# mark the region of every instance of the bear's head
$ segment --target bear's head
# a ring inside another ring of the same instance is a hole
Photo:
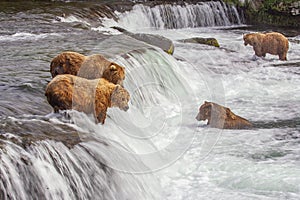
[[[125,78],[125,68],[115,63],[111,63],[110,66],[105,69],[103,73],[102,78],[104,78],[110,82],[116,84],[122,85],[123,87],[123,82]]]
[[[244,45],[247,46],[248,44],[253,46],[253,43],[252,45],[254,35],[251,33],[243,35]]]
[[[197,114],[196,119],[199,121],[209,119],[211,118],[211,112],[213,104],[210,102],[205,101],[204,104],[201,105],[199,109],[199,113]]]
[[[265,36],[265,34],[263,33],[248,33],[250,34],[246,34],[243,36],[244,44],[245,46],[249,44],[250,45],[254,47],[256,47],[260,46],[260,43],[261,45]]]
[[[225,107],[222,106],[212,102],[209,102],[205,101],[204,104],[201,105],[199,109],[199,113],[197,114],[196,119],[199,121],[204,120],[208,120],[208,125],[211,121],[215,122],[218,122],[223,123],[225,119],[226,120],[236,120],[236,116],[229,108]]]
[[[111,107],[118,107],[122,110],[127,111],[129,108],[128,103],[130,99],[130,95],[128,91],[120,85],[117,84],[114,89],[111,95]]]
[[[55,57],[51,62],[50,67],[50,71],[53,79],[56,75],[62,74],[66,74],[77,75],[77,73],[78,71],[85,59],[85,56],[81,54],[74,52],[63,52]]]

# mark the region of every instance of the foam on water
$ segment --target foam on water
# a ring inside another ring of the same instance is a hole
[[[130,151],[134,152],[133,156],[137,156],[147,164],[148,168],[142,169],[138,171],[131,171],[138,173],[145,171],[157,170],[170,162],[168,159],[173,159],[172,162],[180,155],[181,147],[168,158],[158,151],[170,151],[168,148],[174,149],[174,146],[169,146],[170,143],[180,143],[177,136],[183,134],[182,120],[187,114],[186,107],[185,98],[187,94],[192,92],[184,78],[180,77],[182,73],[176,60],[172,57],[153,47],[141,43],[140,46],[138,40],[134,43],[132,38],[128,38],[124,36],[116,36],[107,41],[103,41],[101,45],[107,55],[120,55],[115,57],[114,61],[121,64],[126,67],[126,78],[124,84],[125,88],[128,89],[131,95],[130,108],[129,112],[121,112],[117,109],[109,109],[107,121],[105,126],[93,125],[89,123],[78,121],[80,127],[87,125],[86,128],[93,134],[107,137],[124,146],[129,147]],[[114,161],[115,168],[122,170],[133,170],[131,169],[122,168],[127,166]],[[189,137],[192,137],[193,132],[185,134],[188,143],[181,148],[188,148],[189,144]],[[136,44],[132,48],[126,44]],[[124,53],[127,47],[135,49],[127,49],[128,53]],[[118,42],[119,41],[124,41],[124,46]],[[123,158],[132,156],[124,154]],[[114,47],[114,44],[118,45],[118,49]],[[115,150],[122,155],[119,149]],[[106,44],[111,47],[107,49]],[[110,157],[114,159],[118,157]],[[153,160],[157,160],[156,164]],[[179,140],[184,140],[183,137]]]
[[[78,22],[84,24],[88,26],[91,26],[90,23],[89,23],[85,20],[75,16],[71,15],[70,15],[66,17],[62,16],[57,16],[56,19],[55,19],[51,22],[56,23],[60,22],[69,23]]]
[[[162,179],[161,184],[166,190],[167,199],[217,199],[221,198],[244,199],[280,199],[284,198],[297,199],[300,193],[299,183],[299,156],[295,156],[299,150],[299,91],[299,68],[297,64],[300,60],[299,55],[300,49],[298,44],[291,41],[287,61],[279,61],[277,56],[269,55],[264,58],[252,59],[253,53],[252,47],[244,46],[242,38],[243,31],[236,31],[207,28],[172,30],[153,30],[144,28],[143,32],[163,35],[175,41],[175,56],[181,60],[168,60],[168,62],[176,72],[180,74],[178,79],[179,83],[184,80],[184,87],[188,86],[193,95],[188,95],[181,99],[183,108],[187,112],[181,124],[184,134],[194,134],[193,142],[186,152],[173,164],[157,172]],[[267,128],[262,127],[252,130],[227,130],[209,129],[204,127],[202,122],[198,123],[193,120],[199,105],[205,100],[214,100],[231,108],[233,112],[250,120],[267,123],[272,122]],[[128,80],[125,81],[125,87],[134,93],[133,80],[141,84],[140,78],[147,80],[156,80],[158,74],[151,76],[143,71],[136,72],[130,67],[140,65],[145,61],[134,61],[129,57],[128,61],[116,60],[129,68]],[[193,37],[216,37],[221,45],[221,49],[197,44],[183,44],[176,40]],[[146,96],[145,101],[139,102],[141,106],[133,109],[131,115],[135,115],[142,110],[146,110],[142,105],[147,103],[153,106],[153,100],[152,90],[141,91],[140,96]],[[150,151],[171,141],[178,132],[172,131],[166,140],[161,139],[158,143],[151,139],[154,147]],[[139,145],[128,140],[123,140],[128,144],[132,143],[138,153],[147,149],[146,145]],[[165,113],[169,113],[167,101],[161,101]],[[138,117],[138,124],[142,127],[149,124]],[[168,71],[166,76],[162,75],[161,79],[168,79],[173,76]],[[165,117],[156,112],[150,113],[158,118]],[[147,57],[142,57],[146,61],[147,71],[150,66]],[[154,166],[151,161],[143,160],[149,166]],[[288,138],[295,138],[288,141],[282,141],[281,137]],[[147,111],[143,111],[140,116],[148,116]],[[164,74],[165,65],[158,70]],[[138,130],[126,129],[132,134]],[[156,131],[155,127],[149,131]],[[133,101],[139,100],[133,97]],[[122,118],[128,118],[125,114]],[[135,120],[133,116],[129,119]],[[160,87],[154,90],[159,91]],[[184,139],[183,135],[179,135]]]
[[[12,35],[4,35],[0,36],[0,41],[11,41],[28,40],[38,40],[43,39],[50,36],[58,36],[61,34],[55,33],[45,33],[37,34],[25,32],[20,32]]]
[[[155,199],[159,198],[159,188],[150,185],[155,182],[155,178],[145,175],[135,176],[131,174],[119,173],[109,167],[110,156],[115,159],[132,168],[142,164],[138,161],[130,162],[126,159],[118,158],[118,154],[114,155],[113,147],[118,145],[112,143],[111,140],[99,137],[90,138],[82,137],[85,141],[86,142],[70,147],[66,146],[61,142],[46,139],[33,141],[25,148],[18,145],[15,137],[7,135],[1,135],[1,147],[0,151],[2,163],[0,166],[1,176],[0,189],[5,193],[1,193],[1,198],[18,199],[23,198],[27,199],[34,198],[57,199],[89,199],[96,196],[102,199]],[[28,119],[26,120],[14,118],[15,126],[23,126],[22,124],[30,123],[34,124],[38,121]],[[92,122],[85,114],[77,113],[83,117],[81,121]],[[50,130],[53,125],[57,126],[59,125],[44,120]],[[56,137],[61,137],[65,134],[70,136],[71,132],[62,132]],[[146,190],[140,186],[150,183]],[[64,125],[75,127],[69,123],[64,123]],[[24,138],[17,138],[21,144]],[[77,135],[73,135],[70,139],[74,139]],[[80,132],[82,136],[85,132]],[[30,135],[26,137],[30,140]],[[6,136],[8,140],[2,138]],[[33,188],[36,190],[30,192]]]
[[[274,142],[274,131],[281,131],[279,130],[239,131],[223,131],[219,141],[217,142],[212,150],[205,159],[201,158],[199,152],[203,152],[203,147],[200,142],[204,139],[201,135],[207,131],[213,134],[214,130],[208,130],[202,129],[192,147],[182,159],[180,163],[185,163],[185,167],[181,167],[179,163],[162,172],[163,173],[170,173],[171,179],[165,183],[170,190],[171,199],[216,199],[220,198],[247,199],[283,199],[281,198],[296,199],[299,195],[299,170],[298,168],[299,160],[295,160],[288,156],[289,152],[283,147],[285,142]],[[181,192],[171,193],[175,188],[181,188]],[[296,147],[299,153],[299,149],[296,144],[292,148]],[[176,198],[178,194],[182,197]],[[177,175],[174,171],[178,172]]]

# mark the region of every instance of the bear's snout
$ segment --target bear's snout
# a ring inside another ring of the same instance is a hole
[[[124,107],[123,110],[126,111],[130,108],[129,107],[128,105]]]
[[[54,69],[52,73],[52,76],[53,78],[58,75],[60,74],[64,74],[63,69],[63,67],[62,66],[58,66],[55,68]]]
[[[57,67],[54,72],[54,74],[55,76],[59,74],[58,69],[57,71]]]
[[[200,113],[198,113],[196,117],[195,116],[196,120],[200,121],[201,120]]]

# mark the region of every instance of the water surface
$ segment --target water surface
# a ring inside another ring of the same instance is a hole
[[[244,25],[244,19],[235,7],[216,2],[181,5],[146,5],[105,1],[97,3],[85,2],[2,2],[0,12],[0,47],[1,57],[0,80],[0,156],[0,199],[198,199],[300,199],[300,148],[300,103],[300,61],[299,32],[295,30],[286,31],[290,44],[287,62],[279,61],[277,56],[268,55],[264,58],[253,59],[253,49],[243,45],[242,35],[258,28]],[[67,111],[71,118],[63,114],[54,114],[44,95],[45,86],[51,79],[49,68],[52,58],[63,51],[74,51],[87,55],[101,53],[112,60],[125,66],[126,70],[125,86],[131,94],[130,108],[127,113],[116,109],[109,109],[106,125],[95,125],[91,117],[75,111]],[[248,130],[221,130],[207,127],[204,122],[195,121],[198,108],[205,100],[219,103],[230,108],[235,113],[254,122],[255,128]],[[172,57],[158,48],[126,36],[111,28],[111,26],[120,26],[135,33],[150,33],[164,36],[174,41],[175,51]],[[197,44],[182,43],[178,40],[193,37],[214,37],[219,41],[221,48]],[[281,30],[274,27],[265,27],[265,30]]]

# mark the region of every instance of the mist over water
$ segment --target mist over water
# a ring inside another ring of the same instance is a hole
[[[300,59],[299,34],[288,35],[290,47],[287,61],[279,61],[277,56],[268,55],[264,58],[253,59],[253,48],[243,44],[243,34],[253,31],[255,27],[247,26],[237,8],[220,2],[200,2],[196,4],[160,4],[151,6],[147,4],[136,4],[121,12],[115,1],[110,3],[74,2],[33,2],[23,5],[16,3],[1,3],[0,16],[1,27],[0,36],[1,65],[0,72],[0,158],[0,199],[192,199],[300,199],[300,148],[300,114],[300,78]],[[54,114],[44,95],[45,87],[51,79],[49,68],[52,58],[64,51],[74,51],[87,55],[101,53],[111,60],[126,67],[126,77],[124,85],[131,95],[128,112],[124,112],[116,108],[109,108],[105,125],[95,124],[93,117],[73,110]],[[223,130],[207,127],[205,122],[199,122],[195,119],[199,107],[206,99],[228,107],[235,113],[253,122],[255,128],[248,130]],[[116,31],[112,26],[119,26],[136,33],[147,33],[161,35],[172,40],[175,46],[174,56],[169,55],[157,48]],[[198,44],[183,43],[179,40],[194,37],[215,37],[220,44],[221,48]],[[273,27],[265,27],[269,32]]]

